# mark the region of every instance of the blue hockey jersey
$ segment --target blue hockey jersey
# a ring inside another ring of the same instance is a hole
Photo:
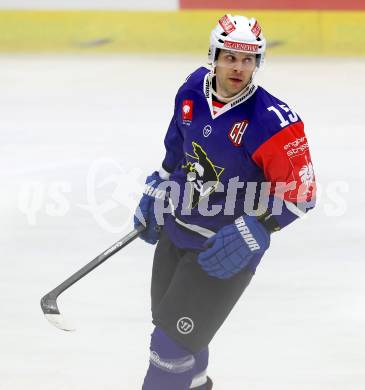
[[[216,111],[212,102],[212,76],[208,69],[202,67],[193,72],[181,87],[176,95],[174,113],[165,138],[166,155],[161,166],[170,174],[169,180],[174,184],[171,188],[171,200],[174,209],[173,213],[166,218],[165,229],[172,241],[180,248],[202,249],[204,241],[223,226],[231,223],[240,216],[246,214],[260,214],[267,210],[266,215],[274,215],[276,223],[281,228],[292,222],[303,212],[313,207],[315,196],[315,179],[310,154],[303,123],[299,116],[284,103],[262,88],[252,83],[237,97]]]

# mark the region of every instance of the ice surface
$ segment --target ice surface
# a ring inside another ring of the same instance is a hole
[[[72,333],[61,332],[48,324],[41,311],[39,301],[42,296],[130,230],[131,217],[144,177],[159,166],[163,153],[162,138],[172,113],[175,90],[187,75],[205,59],[196,57],[152,56],[64,57],[56,56],[0,56],[0,177],[1,181],[0,224],[1,261],[0,284],[0,390],[139,390],[148,362],[148,344],[151,330],[149,306],[149,282],[153,248],[136,240],[61,296],[58,307],[78,330]],[[263,86],[295,108],[305,121],[321,195],[318,207],[307,219],[298,222],[277,234],[252,283],[212,343],[209,373],[215,379],[216,389],[283,390],[359,390],[365,388],[365,285],[364,281],[365,135],[363,121],[365,76],[363,59],[269,59],[259,79]]]

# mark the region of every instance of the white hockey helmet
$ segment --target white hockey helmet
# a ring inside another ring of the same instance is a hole
[[[210,40],[210,45],[208,55],[209,64],[213,65],[217,59],[219,51],[219,49],[223,49],[256,54],[257,62],[257,67],[261,66],[263,62],[266,48],[266,40],[263,35],[262,30],[256,19],[254,18],[249,19],[243,16],[233,16],[229,14],[225,14],[218,22],[218,23],[211,33]]]

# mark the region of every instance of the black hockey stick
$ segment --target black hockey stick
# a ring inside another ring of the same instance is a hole
[[[41,299],[41,307],[45,316],[51,324],[64,331],[71,331],[75,329],[68,325],[59,311],[57,304],[57,300],[58,296],[94,269],[100,265],[117,252],[138,237],[138,236],[145,228],[144,226],[140,225],[110,247],[63,282],[47,294]]]

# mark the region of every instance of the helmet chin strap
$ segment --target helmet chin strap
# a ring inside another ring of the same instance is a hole
[[[224,103],[228,103],[240,97],[240,96],[245,94],[251,87],[252,86],[254,77],[258,69],[257,66],[254,71],[251,78],[245,87],[239,92],[235,95],[231,97],[223,97],[219,95],[214,87],[213,79],[216,77],[215,70],[215,63],[211,65],[211,67],[210,74],[209,74],[212,93],[218,100]]]

